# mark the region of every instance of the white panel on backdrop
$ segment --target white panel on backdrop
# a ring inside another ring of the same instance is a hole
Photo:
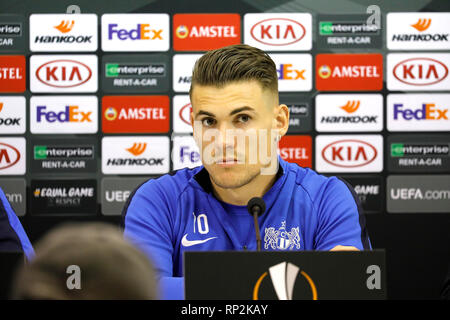
[[[189,92],[190,88],[193,68],[196,61],[203,55],[199,54],[177,54],[173,56],[173,90],[176,92]]]
[[[270,57],[275,61],[278,78],[278,90],[281,92],[293,92],[310,91],[312,88],[312,56],[309,54],[270,54]]]
[[[436,12],[403,12],[401,13],[387,13],[387,30],[386,39],[388,50],[450,50],[450,13]]]
[[[34,134],[93,134],[98,132],[98,100],[96,96],[33,96],[30,100],[30,131]]]
[[[387,97],[387,129],[390,131],[450,131],[450,94],[389,94]]]
[[[311,50],[312,46],[312,16],[308,13],[249,13],[244,15],[244,43],[261,49],[267,51],[304,51]]]
[[[381,172],[383,169],[383,137],[380,135],[320,135],[316,137],[315,153],[316,155],[316,170],[320,172]]]
[[[102,140],[102,172],[105,174],[163,174],[169,172],[169,137],[165,136],[150,137],[148,136],[127,136],[125,137],[104,137]]]
[[[0,175],[21,175],[25,174],[26,170],[26,142],[25,138],[0,137]]]
[[[173,114],[172,112],[173,120],[173,131],[176,133],[192,133],[193,129],[190,122],[190,115],[192,108],[190,100],[189,95],[177,95],[173,97]]]
[[[19,96],[0,96],[0,134],[21,134],[25,133],[26,129],[26,101],[25,97]]]
[[[30,59],[30,88],[31,92],[55,93],[72,92],[96,92],[98,88],[98,59],[96,55],[33,55]]]
[[[96,51],[98,46],[98,20],[96,14],[32,14],[30,17],[30,34],[29,38],[31,51],[62,52],[75,51],[79,52],[90,51]]]
[[[381,94],[320,94],[316,96],[315,115],[316,130],[320,132],[377,132],[382,130],[383,126],[383,98]]]
[[[450,54],[438,53],[396,53],[387,55],[387,86],[388,90],[423,91],[429,91],[450,90],[450,77],[449,73],[450,61]]]
[[[191,168],[196,167],[202,164],[200,154],[198,147],[195,142],[194,138],[191,136],[175,136],[173,142],[172,156],[173,166],[173,170],[178,170],[184,168]]]
[[[169,14],[105,14],[101,16],[102,51],[109,51],[168,51],[170,46],[170,39],[169,18]]]

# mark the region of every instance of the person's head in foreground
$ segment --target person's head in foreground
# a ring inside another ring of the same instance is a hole
[[[273,182],[278,169],[277,150],[278,141],[287,132],[289,123],[289,110],[287,106],[279,103],[278,90],[278,78],[275,64],[268,54],[261,50],[247,45],[235,45],[207,52],[196,63],[193,70],[190,94],[192,107],[191,120],[194,130],[194,137],[199,147],[203,164],[208,172],[215,190],[219,194],[227,189],[262,196]]]
[[[156,279],[153,267],[149,259],[124,239],[121,231],[116,227],[102,223],[88,223],[86,224],[69,224],[56,228],[43,237],[36,245],[36,256],[31,263],[21,268],[16,275],[11,297],[13,299],[54,299],[59,300],[86,299],[157,299]]]

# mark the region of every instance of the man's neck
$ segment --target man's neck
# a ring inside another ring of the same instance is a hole
[[[259,174],[247,184],[237,188],[222,188],[217,185],[211,180],[214,195],[218,199],[222,201],[230,204],[242,206],[246,205],[251,198],[256,197],[262,197],[273,185],[276,180],[277,174],[269,175],[263,175]]]

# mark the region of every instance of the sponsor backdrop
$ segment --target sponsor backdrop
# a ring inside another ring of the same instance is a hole
[[[122,208],[130,193],[142,182],[177,169],[201,165],[200,156],[189,123],[190,103],[188,94],[193,64],[205,51],[232,44],[245,43],[266,50],[276,63],[281,102],[287,104],[291,113],[289,133],[280,142],[279,154],[285,159],[323,174],[340,176],[352,185],[364,209],[373,247],[387,249],[388,273],[388,297],[393,298],[436,298],[448,267],[450,250],[450,6],[437,1],[407,1],[368,8],[363,1],[321,1],[271,1],[245,0],[226,3],[202,1],[140,1],[133,4],[101,1],[61,1],[56,4],[19,0],[13,10],[1,2],[0,27],[0,184],[33,242],[55,225],[69,221],[107,221],[118,225]],[[72,4],[78,5],[82,14],[71,14],[65,10]]]

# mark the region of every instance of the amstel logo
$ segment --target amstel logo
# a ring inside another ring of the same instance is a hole
[[[117,110],[116,109],[112,107],[108,107],[105,111],[104,113],[105,119],[109,121],[113,121],[117,118],[118,114]]]
[[[330,77],[332,72],[331,69],[328,65],[323,65],[319,68],[318,72],[319,76],[323,79],[326,79]]]
[[[318,295],[316,285],[310,276],[304,271],[294,264],[285,261],[271,267],[258,278],[253,289],[253,300],[259,300],[260,298],[271,299],[263,294],[264,290],[267,295],[270,291],[270,284],[267,280],[270,274],[271,285],[275,291],[278,300],[293,300],[294,296],[294,286],[297,292],[301,292],[308,291],[312,300],[318,300]],[[262,289],[265,285],[266,290]]]
[[[181,25],[176,28],[176,34],[178,38],[183,39],[187,38],[189,35],[189,30],[185,25]]]

